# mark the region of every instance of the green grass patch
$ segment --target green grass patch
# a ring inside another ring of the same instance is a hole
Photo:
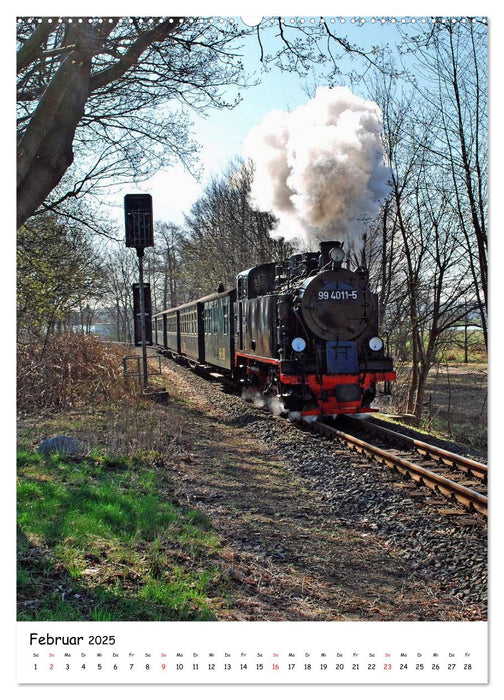
[[[214,589],[220,574],[211,560],[220,542],[203,513],[180,505],[174,495],[173,485],[166,467],[127,457],[97,456],[79,459],[57,455],[46,457],[34,452],[20,451],[18,455],[18,620],[187,620],[213,619],[209,590]]]

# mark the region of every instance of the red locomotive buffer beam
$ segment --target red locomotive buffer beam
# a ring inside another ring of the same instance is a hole
[[[375,384],[379,382],[390,382],[396,380],[396,371],[375,371],[358,374],[318,375],[310,374],[303,377],[298,374],[283,374],[282,369],[282,363],[279,359],[262,357],[240,353],[236,353],[236,362],[237,366],[242,363],[246,366],[249,374],[254,374],[261,388],[267,383],[268,367],[275,366],[278,370],[279,381],[283,386],[300,387],[304,385],[305,389],[310,391],[318,406],[300,411],[301,415],[338,415],[348,413],[363,413],[376,412],[376,409],[363,406],[363,395]]]
[[[396,380],[396,372],[391,371],[387,372],[374,372],[363,375],[324,375],[320,377],[316,375],[306,375],[305,384],[312,392],[318,404],[318,408],[309,409],[300,411],[302,415],[317,415],[321,414],[332,415],[350,413],[361,413],[376,412],[376,409],[362,406],[362,395],[374,384],[378,382],[392,381]],[[301,385],[300,376],[284,375],[280,372],[280,381],[286,385]]]

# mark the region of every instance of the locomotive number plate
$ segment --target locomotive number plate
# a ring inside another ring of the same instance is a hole
[[[349,299],[358,300],[358,293],[354,290],[350,291],[346,290],[332,290],[330,291],[319,291],[318,296],[319,300],[330,300],[328,299],[337,300],[351,300]]]

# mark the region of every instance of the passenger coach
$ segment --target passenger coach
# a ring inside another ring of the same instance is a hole
[[[185,361],[192,367],[210,365],[231,372],[234,358],[234,305],[237,293],[233,290],[219,292],[159,313],[154,316],[154,343],[165,355]]]

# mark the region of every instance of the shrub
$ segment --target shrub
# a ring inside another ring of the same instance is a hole
[[[18,344],[17,353],[17,395],[18,413],[27,414],[44,410],[59,411],[94,402],[108,400],[122,396],[127,389],[122,370],[122,357],[125,351],[122,346],[104,342],[93,336],[70,332],[52,337],[45,343],[35,342],[27,344]]]

